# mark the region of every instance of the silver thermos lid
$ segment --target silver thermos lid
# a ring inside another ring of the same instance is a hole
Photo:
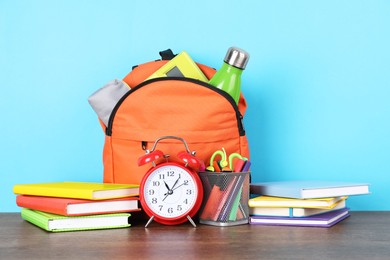
[[[224,61],[228,64],[241,69],[245,69],[247,63],[249,59],[249,53],[242,49],[235,47],[230,47],[228,50],[224,59]]]

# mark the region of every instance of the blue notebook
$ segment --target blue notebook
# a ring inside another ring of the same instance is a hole
[[[357,195],[369,194],[369,185],[364,183],[335,182],[333,181],[282,181],[278,182],[268,182],[254,183],[250,184],[250,193],[255,194],[280,197],[303,199],[318,198],[333,197]]]

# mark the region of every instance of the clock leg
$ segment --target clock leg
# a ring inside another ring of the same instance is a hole
[[[192,225],[196,228],[197,227],[195,223],[189,215],[187,215],[187,218]]]
[[[145,226],[145,228],[147,228],[149,224],[153,221],[154,217],[153,215],[148,221]]]

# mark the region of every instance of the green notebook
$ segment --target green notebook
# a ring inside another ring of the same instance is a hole
[[[28,221],[37,226],[47,231],[54,232],[74,231],[104,229],[119,228],[130,227],[129,218],[131,214],[127,213],[122,213],[104,214],[98,215],[80,216],[70,217],[53,214],[25,208],[22,208],[21,212],[21,216],[24,220]]]

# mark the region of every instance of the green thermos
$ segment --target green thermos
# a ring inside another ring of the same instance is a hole
[[[211,79],[209,82],[212,85],[218,88],[223,90],[231,95],[237,104],[238,104],[240,96],[241,86],[241,75],[246,66],[249,59],[249,54],[245,51],[239,48],[234,47],[230,47],[227,52],[222,66]]]

